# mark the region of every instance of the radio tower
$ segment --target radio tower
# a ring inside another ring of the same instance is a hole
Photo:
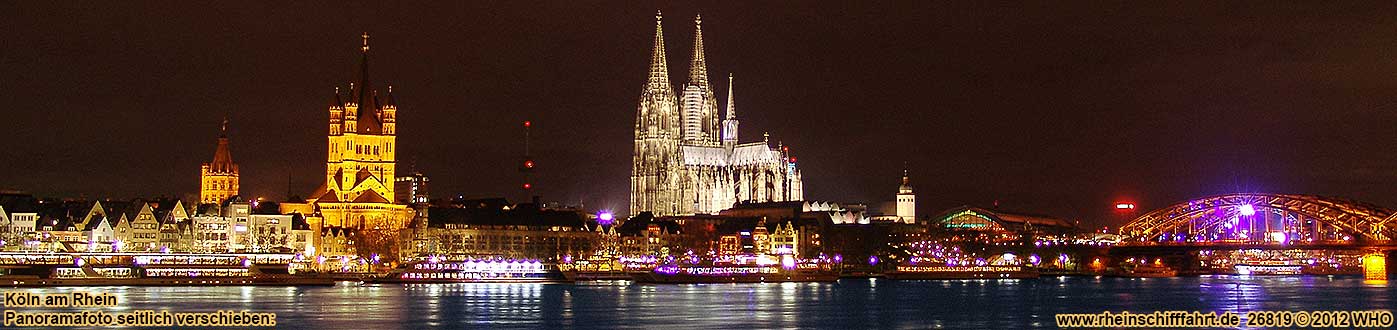
[[[523,122],[524,138],[524,148],[523,159],[519,170],[522,174],[523,178],[522,188],[525,195],[525,200],[533,200],[534,203],[537,204],[532,191],[534,187],[530,175],[535,166],[535,162],[531,158],[529,149],[531,122],[527,120]],[[534,206],[539,208],[539,205]]]

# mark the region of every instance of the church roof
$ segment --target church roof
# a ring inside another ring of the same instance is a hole
[[[683,146],[681,146],[681,153],[683,156],[684,165],[714,166],[721,167],[728,165],[728,160],[730,156],[725,148],[721,147]]]
[[[218,173],[231,173],[237,171],[237,165],[233,163],[229,149],[229,141],[226,135],[228,120],[225,118],[222,124],[220,134],[213,159],[208,165],[211,172]]]
[[[339,202],[338,195],[335,191],[327,191],[317,199],[316,198],[316,202],[321,203],[332,203]]]
[[[765,164],[782,162],[783,158],[779,151],[773,149],[763,142],[750,143],[739,145],[734,148],[733,154],[730,159],[730,163],[735,165]]]
[[[373,190],[366,190],[351,202],[358,203],[392,203],[390,201],[379,194]]]

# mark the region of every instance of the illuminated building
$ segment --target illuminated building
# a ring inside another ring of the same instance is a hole
[[[178,199],[172,202],[168,201],[157,203],[153,208],[159,222],[156,251],[189,251],[193,236],[193,226],[189,212]]]
[[[368,33],[362,34],[361,58],[357,82],[351,82],[345,94],[337,86],[328,107],[328,125],[325,182],[303,202],[280,203],[281,214],[299,213],[304,215],[311,230],[322,232],[318,239],[369,239],[377,242],[390,241],[414,214],[411,209],[390,199],[395,198],[396,170],[396,116],[397,108],[391,85],[381,94],[374,87],[368,75]],[[348,245],[329,242],[317,242],[317,246],[323,245],[336,251],[349,251]],[[353,234],[362,230],[372,231],[374,235]]]
[[[752,230],[751,232],[751,245],[744,245],[744,249],[749,251],[754,254],[767,254],[771,252],[771,239],[769,230],[767,228],[766,219],[762,218]]]
[[[225,119],[222,125],[213,161],[201,164],[201,180],[200,203],[207,204],[221,203],[231,197],[239,195],[239,173],[237,164],[232,161],[227,134],[228,121]]]
[[[1372,253],[1362,257],[1362,266],[1364,271],[1365,279],[1370,280],[1387,280],[1388,276],[1385,263],[1386,261],[1386,255],[1379,253]]]
[[[983,242],[1018,240],[1026,236],[1036,236],[1064,234],[1074,230],[1075,226],[1069,221],[1049,216],[994,210],[967,206],[963,206],[945,211],[932,219],[931,225],[938,226],[959,234],[966,239]]]
[[[910,184],[910,179],[907,170],[904,168],[904,174],[902,178],[902,183],[899,188],[896,198],[897,208],[896,215],[900,221],[911,224],[915,222],[915,195]]]
[[[353,256],[357,255],[357,250],[355,243],[359,231],[352,228],[332,227],[328,227],[321,230],[318,241],[314,248],[318,256]]]
[[[412,174],[395,178],[395,196],[394,200],[398,203],[402,204],[429,203],[429,178],[420,172],[413,172]]]
[[[695,39],[688,80],[682,92],[682,99],[678,98],[670,81],[665,53],[661,17],[657,14],[654,42],[647,81],[637,106],[630,210],[632,215],[647,211],[657,216],[700,214],[713,214],[741,202],[768,202],[798,200],[803,199],[803,185],[795,160],[784,146],[772,147],[765,133],[761,142],[738,143],[738,122],[735,112],[732,77],[729,76],[726,115],[720,125],[715,94],[708,78],[701,28],[701,19],[695,18]]]
[[[414,224],[413,235],[402,235],[399,241],[404,254],[418,256],[435,255],[520,258],[555,260],[565,255],[586,256],[596,253],[605,232],[593,232],[587,216],[577,211],[540,209],[528,206],[516,207],[503,206],[493,200],[466,201],[462,207],[432,207],[427,210],[427,218]]]
[[[110,245],[117,240],[115,231],[110,224],[109,217],[103,216],[89,223],[82,231],[84,240],[87,242],[86,251],[110,251]]]
[[[122,251],[151,251],[157,248],[159,240],[160,223],[156,217],[155,210],[150,203],[139,203],[139,210],[134,216],[126,219],[130,221],[123,221],[125,227],[129,227],[129,231],[120,238],[123,243]]]
[[[882,214],[877,214],[865,217],[859,217],[856,223],[863,224],[867,224],[877,222],[892,222],[908,224],[912,224],[916,222],[915,201],[915,195],[911,186],[908,171],[904,168],[901,184],[895,197],[895,202],[892,204],[883,204],[888,207],[880,207]]]
[[[770,235],[770,253],[781,255],[791,254],[799,256],[799,241],[800,233],[794,226],[792,222],[786,222],[784,226],[778,224],[775,231]]]

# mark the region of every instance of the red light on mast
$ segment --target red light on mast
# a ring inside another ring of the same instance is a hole
[[[526,160],[523,165],[524,165],[525,168],[530,169],[534,168],[535,165],[533,161],[531,160]]]
[[[524,121],[523,124],[524,127],[526,128],[531,127],[531,121]]]
[[[531,189],[532,187],[533,186],[529,183],[524,183],[523,185],[523,189]]]

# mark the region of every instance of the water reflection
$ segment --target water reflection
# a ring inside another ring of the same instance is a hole
[[[278,313],[279,328],[294,329],[346,328],[518,328],[558,327],[621,328],[1055,328],[1054,313],[1143,312],[1173,310],[1223,311],[1296,310],[1348,310],[1391,309],[1397,289],[1389,284],[1368,282],[1356,277],[1215,277],[1144,279],[1080,277],[1055,277],[1025,280],[902,281],[846,279],[833,283],[711,284],[686,285],[640,285],[622,281],[569,284],[498,284],[340,285],[333,287],[213,287],[191,288],[149,287],[18,289],[37,293],[70,293],[77,290],[116,293],[121,306],[110,311],[150,309],[180,312],[237,309]]]

